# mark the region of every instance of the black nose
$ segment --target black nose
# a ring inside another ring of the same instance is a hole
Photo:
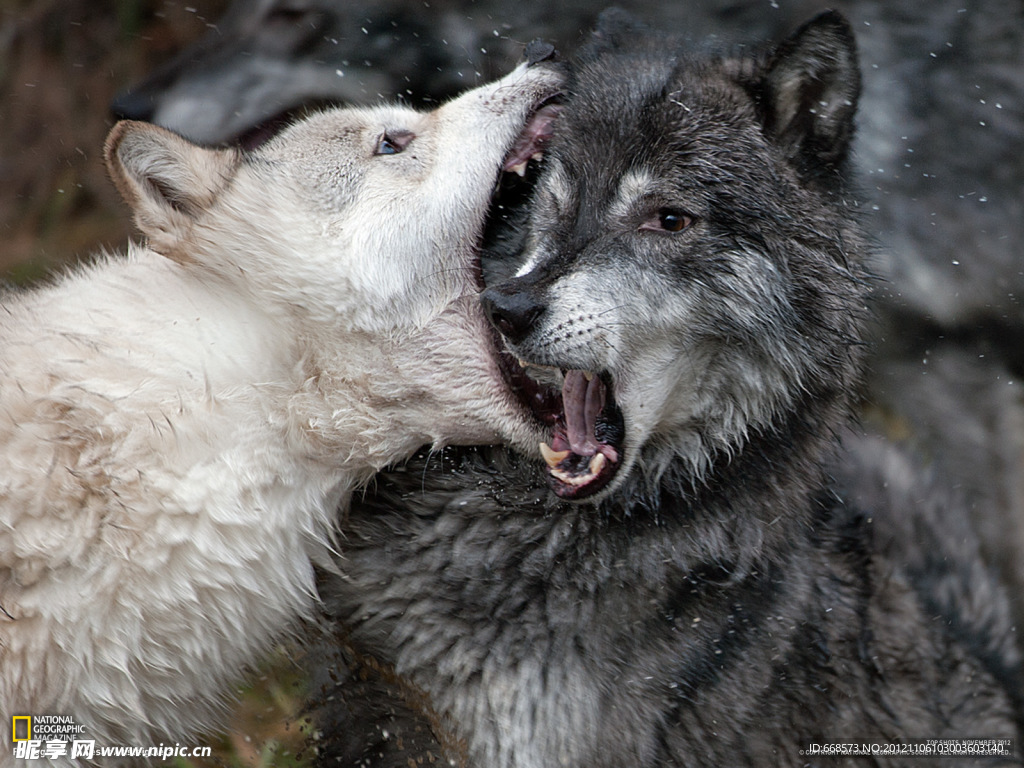
[[[530,67],[544,61],[553,61],[557,55],[557,51],[553,45],[539,39],[535,39],[525,46],[524,55]]]
[[[493,325],[512,343],[519,343],[528,335],[534,325],[544,312],[545,306],[532,289],[521,290],[514,280],[487,289],[482,295],[481,299],[484,310]]]

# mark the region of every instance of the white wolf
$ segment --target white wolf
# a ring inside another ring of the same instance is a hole
[[[542,104],[560,88],[556,67],[524,64],[502,80],[473,90],[429,114],[397,106],[325,111],[298,123],[252,154],[198,147],[163,129],[140,123],[117,124],[106,143],[108,166],[149,245],[130,248],[126,257],[105,257],[46,288],[4,296],[0,333],[0,714],[69,714],[99,741],[145,745],[207,727],[227,685],[314,605],[312,562],[330,546],[332,518],[340,501],[381,466],[428,444],[500,440],[536,447],[535,421],[504,386],[490,331],[477,302],[480,278],[476,251],[497,177],[538,152],[554,113]],[[12,760],[7,741],[0,764]]]

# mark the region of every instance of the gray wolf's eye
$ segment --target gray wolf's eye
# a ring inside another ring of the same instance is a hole
[[[674,209],[663,208],[658,211],[640,226],[641,230],[658,231],[673,233],[681,232],[692,226],[695,218],[682,211]]]
[[[386,131],[379,137],[374,153],[376,155],[391,155],[400,153],[411,143],[415,136],[412,132],[406,131]]]

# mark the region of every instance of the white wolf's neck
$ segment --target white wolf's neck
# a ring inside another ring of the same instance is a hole
[[[99,266],[86,289],[76,293],[76,280],[59,287],[56,310],[65,313],[68,330],[99,333],[103,344],[92,374],[132,408],[159,414],[171,421],[197,407],[235,416],[229,428],[218,434],[201,423],[176,425],[185,430],[201,430],[211,452],[222,449],[243,455],[249,435],[260,435],[249,447],[254,453],[281,452],[310,467],[320,487],[330,478],[347,488],[372,474],[390,457],[414,450],[425,437],[398,428],[391,416],[405,406],[400,363],[395,360],[405,346],[324,328],[311,328],[297,314],[275,309],[217,275],[207,275],[193,266],[185,268],[148,251],[136,248],[129,259]],[[395,384],[392,398],[385,383],[391,370]],[[138,285],[157,286],[157,291],[137,291]],[[180,456],[186,464],[195,457]]]

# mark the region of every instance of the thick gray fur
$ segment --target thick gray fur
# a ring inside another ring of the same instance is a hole
[[[372,653],[425,693],[447,718],[449,758],[480,768],[874,765],[921,766],[920,758],[834,760],[804,754],[811,743],[1020,737],[1019,658],[1005,594],[980,557],[977,540],[956,504],[893,449],[848,427],[861,376],[867,248],[846,162],[859,84],[852,32],[838,14],[819,16],[778,46],[760,51],[694,54],[611,13],[577,65],[567,105],[535,199],[523,267],[511,281],[487,291],[491,301],[527,297],[536,315],[511,350],[535,364],[592,370],[610,385],[625,425],[620,474],[592,503],[559,502],[546,488],[546,465],[499,448],[428,453],[378,478],[375,489],[342,520],[341,576],[323,585],[328,607],[346,633],[346,647]],[[326,683],[324,764],[397,766],[442,748],[438,740],[420,752],[396,749],[394,734],[417,723],[417,702],[383,710]],[[664,210],[685,211],[693,222],[678,234],[643,229]],[[945,760],[942,765],[1021,765],[1017,758]]]

